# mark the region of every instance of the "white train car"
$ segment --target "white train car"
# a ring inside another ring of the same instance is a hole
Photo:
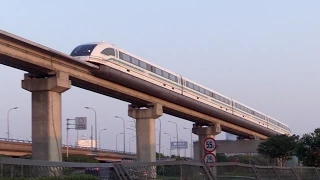
[[[169,90],[216,108],[237,116],[282,134],[291,134],[290,130],[288,126],[256,110],[208,88],[186,78],[176,73],[154,64],[142,58],[137,56],[106,42],[99,42],[95,43],[88,43],[77,46],[71,53],[70,55],[78,59],[95,64],[107,66],[131,75]]]

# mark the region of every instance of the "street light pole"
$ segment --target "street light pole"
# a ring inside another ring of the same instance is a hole
[[[86,109],[90,109],[94,111],[95,115],[95,149],[97,149],[97,115],[95,109],[94,109],[90,107],[85,107]]]
[[[122,134],[124,133],[118,133],[116,136],[116,150],[118,151],[117,141],[118,135]]]
[[[160,123],[159,137],[159,152],[158,159],[160,160],[161,146],[161,120],[162,119],[158,118]]]
[[[180,156],[179,146],[178,143],[179,139],[178,134],[178,127],[177,123],[170,121],[167,122],[174,123],[176,125],[176,129],[177,141],[177,156]]]
[[[186,158],[186,147],[185,149],[184,155]],[[186,140],[180,139],[180,141],[184,141]],[[187,140],[186,142],[188,143]]]
[[[101,139],[100,134],[101,136],[101,131],[106,130],[107,130],[106,127],[105,129],[101,129],[99,132],[99,150],[101,147]]]
[[[171,135],[168,133],[163,133],[169,136],[170,138],[170,150],[169,148],[170,154],[170,159],[171,157]]]
[[[191,139],[190,146],[191,144],[190,149],[190,158],[194,157],[193,156],[193,143],[192,134],[192,130],[189,128],[184,127],[182,128],[190,130],[191,134]]]
[[[126,145],[125,138],[125,121],[122,117],[116,116],[115,117],[115,118],[119,118],[123,120],[123,127],[124,141],[124,153],[125,151],[125,143]]]
[[[9,109],[7,113],[7,140],[11,139],[10,138],[10,134],[9,125],[9,117],[10,111],[18,108],[19,107],[14,107],[10,109]]]
[[[131,152],[130,148],[131,150],[131,142],[132,140],[131,139],[136,137],[137,136],[132,136],[129,140],[129,152]]]

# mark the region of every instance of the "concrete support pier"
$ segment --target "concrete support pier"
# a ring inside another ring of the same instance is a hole
[[[155,162],[156,160],[156,144],[155,123],[155,119],[163,115],[163,109],[161,104],[153,104],[144,109],[141,108],[133,105],[129,105],[128,111],[128,115],[131,117],[136,119],[136,123],[137,151],[137,157],[138,161],[143,162]]]
[[[32,92],[32,159],[40,160],[55,161],[62,161],[62,121],[61,94],[70,88],[71,88],[71,82],[67,73],[61,72],[56,72],[52,75],[38,77],[30,74],[25,74],[24,80],[22,80],[22,88],[28,91]]]
[[[221,133],[221,129],[220,124],[210,124],[209,126],[205,127],[204,127],[200,125],[194,124],[192,130],[193,133],[198,135],[199,137],[199,153],[197,158],[195,155],[195,160],[200,160],[198,161],[203,162],[204,154],[205,156],[204,143],[205,139],[210,137],[211,138],[215,139],[215,136]],[[216,154],[216,150],[212,152],[215,156]]]

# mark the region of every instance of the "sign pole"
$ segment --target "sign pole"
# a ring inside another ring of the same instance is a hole
[[[78,146],[79,137],[78,136],[78,129],[77,132],[77,139],[76,146]]]
[[[69,150],[68,141],[68,135],[69,129],[67,127],[67,138],[66,139],[67,143],[66,141],[67,147],[67,160],[68,158],[68,153],[69,155],[68,150]]]

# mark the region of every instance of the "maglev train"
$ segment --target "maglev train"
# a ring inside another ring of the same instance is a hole
[[[149,82],[159,86],[183,95],[206,104],[225,111],[232,114],[282,134],[291,134],[290,128],[285,124],[279,121],[239,102],[197,83],[178,74],[161,67],[115,46],[116,45],[101,41],[103,42],[88,43],[77,46],[70,54],[72,57],[95,64],[107,66],[118,70]]]

